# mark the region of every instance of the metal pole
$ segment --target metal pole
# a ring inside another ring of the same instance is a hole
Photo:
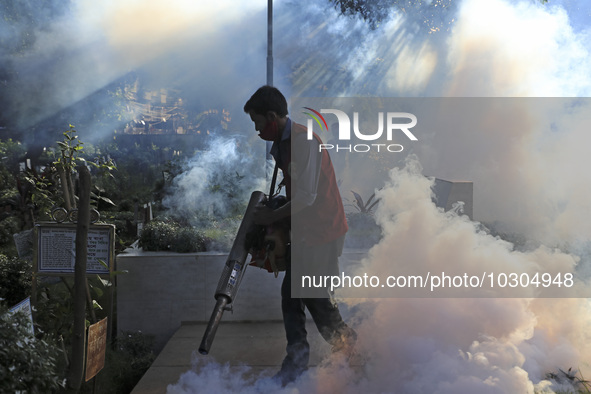
[[[273,86],[273,0],[268,0],[268,11],[267,16],[268,28],[267,37],[268,41],[267,50],[267,85]]]
[[[267,45],[267,85],[273,86],[273,0],[268,0],[268,5],[267,22],[268,26],[267,37],[268,42]],[[267,172],[268,174],[271,166],[270,162],[272,158],[270,151],[272,146],[272,142],[268,141],[266,143],[266,150]]]

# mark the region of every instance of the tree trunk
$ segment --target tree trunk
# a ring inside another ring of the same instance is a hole
[[[68,392],[75,393],[80,389],[83,380],[86,330],[85,323],[86,313],[85,309],[86,303],[86,282],[87,248],[88,233],[90,218],[90,191],[91,187],[90,174],[87,168],[83,165],[78,168],[80,183],[79,208],[75,244],[76,254],[75,258],[74,309],[74,319],[72,345],[72,355],[70,359],[70,367],[68,373]]]

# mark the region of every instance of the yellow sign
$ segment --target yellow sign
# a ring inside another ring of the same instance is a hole
[[[87,349],[86,372],[86,381],[91,379],[104,367],[105,359],[107,335],[107,317],[98,322],[89,326],[88,333]]]

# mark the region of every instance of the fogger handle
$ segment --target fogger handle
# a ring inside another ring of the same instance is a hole
[[[199,350],[200,354],[205,355],[209,353],[211,346],[215,337],[216,332],[220,322],[226,306],[227,306],[229,299],[226,295],[220,295],[217,299],[216,305],[213,311],[208,324],[200,345]]]

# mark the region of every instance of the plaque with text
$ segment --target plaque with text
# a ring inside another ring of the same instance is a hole
[[[75,254],[76,225],[72,224],[39,224],[35,227],[37,272],[41,273],[74,274],[76,252]],[[110,269],[113,265],[114,253],[114,225],[91,225],[88,230],[87,257],[87,274],[109,274]],[[106,263],[106,267],[100,262]]]

